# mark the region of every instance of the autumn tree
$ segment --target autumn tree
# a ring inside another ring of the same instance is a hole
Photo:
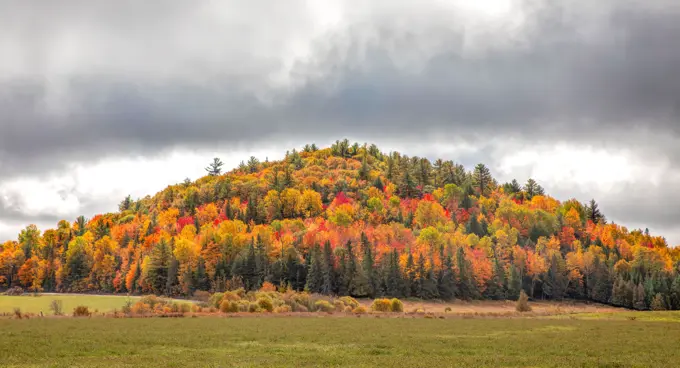
[[[213,160],[205,169],[208,173],[208,175],[213,176],[217,176],[221,174],[221,169],[224,164],[220,159],[216,157]]]

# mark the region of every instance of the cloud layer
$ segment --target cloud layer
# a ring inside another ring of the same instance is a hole
[[[613,218],[668,229],[680,218],[680,213],[665,204],[680,202],[677,194],[680,127],[680,5],[671,0],[637,1],[482,1],[473,5],[464,1],[263,1],[160,1],[151,3],[71,0],[48,6],[38,1],[0,1],[0,7],[0,181],[6,199],[0,201],[0,221],[28,216],[25,202],[20,209],[17,191],[8,189],[16,180],[65,175],[73,164],[93,165],[123,157],[161,158],[185,148],[244,152],[282,142],[328,141],[345,136],[393,144],[408,154],[413,143],[435,138],[441,147],[453,144],[479,147],[458,158],[466,162],[483,161],[500,170],[507,154],[566,143],[570,150],[594,148],[616,153],[637,169],[628,177],[612,171],[608,176],[620,178],[607,191],[594,187],[585,192],[598,197]],[[539,174],[544,161],[529,160],[518,176]],[[565,177],[549,185],[579,194],[578,184]],[[640,177],[649,166],[663,168],[665,175]],[[420,152],[433,158],[441,154],[431,149]],[[68,212],[69,194],[58,207]],[[77,203],[87,202],[88,192],[82,192]]]

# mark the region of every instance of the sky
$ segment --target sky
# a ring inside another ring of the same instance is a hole
[[[368,1],[349,0],[248,0],[163,0],[143,2],[128,0],[0,0],[0,241],[16,239],[18,231],[30,223],[47,230],[61,220],[113,211],[127,194],[137,198],[156,193],[168,185],[201,176],[212,157],[220,157],[229,169],[251,156],[279,160],[286,151],[312,142],[324,147],[341,138],[378,144],[384,151],[396,150],[411,156],[450,159],[470,167],[484,162],[499,181],[535,179],[556,199],[597,200],[608,219],[631,229],[641,228],[666,237],[671,245],[680,245],[680,115],[680,3],[674,0],[545,0],[376,0]]]

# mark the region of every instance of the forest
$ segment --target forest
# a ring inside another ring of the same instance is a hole
[[[498,183],[485,165],[479,164],[470,171],[453,161],[408,156],[397,152],[384,153],[376,146],[343,140],[323,149],[313,144],[287,152],[283,161],[261,161],[252,156],[230,172],[222,172],[223,163],[218,157],[206,168],[207,176],[169,186],[151,197],[122,199],[117,212],[60,221],[54,229],[41,230],[30,224],[18,234],[17,240],[0,244],[0,290],[19,287],[36,292],[119,293],[190,297],[197,291],[218,292],[240,288],[256,291],[265,281],[283,290],[356,297],[389,297],[452,300],[493,299],[517,299],[522,289],[533,299],[578,299],[643,310],[680,309],[680,250],[669,246],[663,237],[608,222],[594,199],[585,204],[573,199],[562,202],[549,196],[537,181]]]

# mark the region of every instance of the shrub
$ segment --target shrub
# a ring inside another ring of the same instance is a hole
[[[60,300],[52,300],[50,303],[49,308],[53,313],[54,315],[59,316],[63,314],[63,302]]]
[[[166,302],[161,298],[160,298],[155,295],[146,295],[141,298],[138,302],[139,303],[147,304],[151,309],[155,308],[157,304],[163,304]]]
[[[390,302],[391,306],[391,311],[394,312],[403,312],[404,310],[404,306],[402,302],[398,299],[397,298],[393,298]]]
[[[265,281],[262,286],[261,285],[260,291],[269,292],[275,292],[277,291],[276,288],[271,282]]]
[[[667,309],[665,301],[663,297],[660,293],[657,293],[652,300],[650,306],[651,310],[656,311],[663,311]]]
[[[391,303],[389,299],[375,299],[372,304],[371,306],[371,310],[373,311],[382,312],[390,312],[391,310]]]
[[[288,313],[292,311],[292,308],[288,305],[285,304],[274,308],[274,313]]]
[[[125,303],[121,309],[123,313],[128,314],[132,313],[131,312],[131,309],[133,304],[131,299],[128,297]]]
[[[181,303],[180,305],[179,303],[180,313],[186,313],[190,312],[191,308],[191,305],[187,303]]]
[[[218,292],[213,294],[212,294],[209,299],[209,304],[215,307],[219,308],[223,299],[224,295],[224,293]]]
[[[131,311],[134,314],[140,315],[144,315],[149,314],[153,312],[153,308],[148,304],[141,301],[139,301],[132,306]]]
[[[248,312],[253,313],[258,313],[262,311],[262,309],[261,308],[257,302],[251,302],[250,304],[249,302]]]
[[[22,288],[18,286],[15,286],[15,287],[8,289],[5,294],[9,296],[19,296],[23,295],[24,292]]]
[[[233,301],[228,301],[226,300],[221,302],[220,307],[220,312],[225,313],[235,313],[239,311],[238,304],[237,302]]]
[[[237,301],[236,301],[238,308],[239,312],[248,312],[250,307],[250,302],[249,302],[245,300],[239,300]]]
[[[334,311],[336,307],[326,300],[319,300],[315,302],[315,309],[318,311],[326,312],[330,313]]]
[[[451,312],[452,310],[452,308],[450,307],[446,307],[444,311],[447,312]]]
[[[353,308],[352,309],[359,307],[359,302],[355,299],[349,296],[344,296],[340,298],[339,297],[339,301],[343,302],[345,306],[349,306]]]
[[[294,303],[291,307],[294,312],[307,312],[310,310],[305,306],[300,304]]]
[[[346,307],[344,303],[338,300],[335,300],[333,303],[335,310],[339,312],[343,311],[345,308]]]
[[[208,302],[210,299],[210,293],[206,291],[200,290],[198,290],[193,293],[193,299],[203,302]]]
[[[22,319],[22,315],[21,310],[20,308],[14,308],[13,311],[16,319]]]
[[[196,304],[192,304],[191,307],[191,311],[194,313],[200,312],[201,311],[201,307]]]
[[[231,291],[223,293],[223,295],[222,300],[231,301],[237,301],[241,300],[241,297],[237,292]]]
[[[257,299],[257,305],[263,310],[265,310],[269,312],[272,312],[274,307],[273,304],[272,299],[268,297],[261,297]]]
[[[528,302],[528,296],[523,289],[520,293],[520,295],[516,305],[516,310],[519,312],[528,312],[532,310],[532,309]]]
[[[363,306],[360,305],[352,310],[353,313],[356,314],[365,314],[367,313],[367,309]]]
[[[77,306],[73,311],[73,316],[76,317],[89,317],[91,316],[91,312],[90,312],[88,307],[86,306]]]

